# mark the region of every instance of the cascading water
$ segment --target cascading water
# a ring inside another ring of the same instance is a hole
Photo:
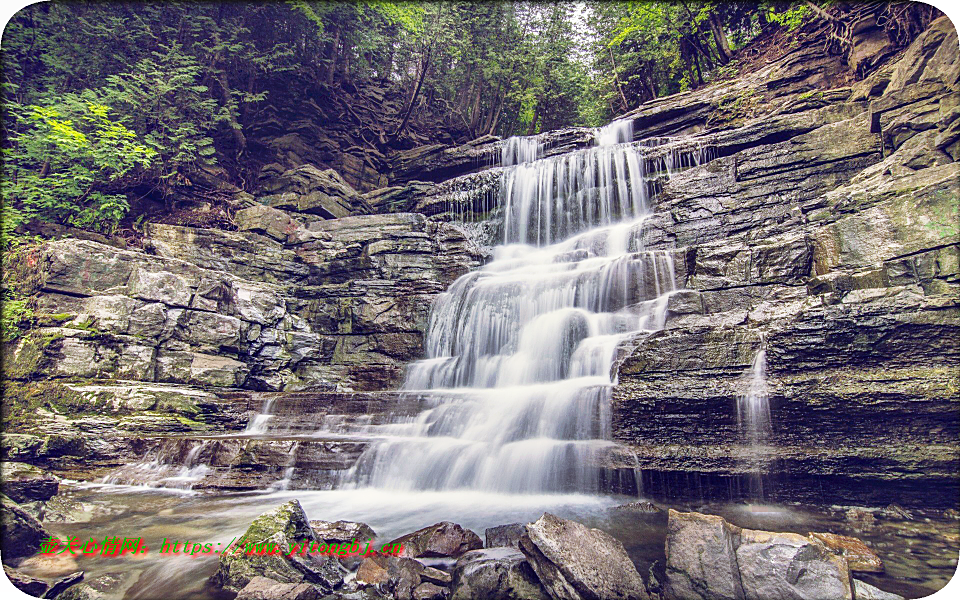
[[[766,379],[766,351],[762,348],[756,354],[749,369],[745,374],[747,385],[745,393],[739,395],[737,399],[737,413],[738,425],[742,435],[747,443],[754,445],[764,443],[768,438],[771,432],[771,420],[768,389]]]
[[[597,147],[536,161],[532,145],[509,141],[503,153],[520,164],[504,172],[500,204],[503,211],[504,244],[496,249],[491,263],[458,279],[433,307],[426,343],[427,358],[411,365],[403,389],[430,392],[433,405],[411,422],[384,426],[382,440],[368,448],[340,484],[411,490],[477,490],[516,493],[602,492],[604,459],[616,446],[610,440],[610,400],[613,366],[622,343],[639,332],[663,328],[669,293],[675,289],[674,265],[670,251],[646,251],[639,247],[652,183],[647,177],[647,146],[629,142],[634,137],[628,122],[618,122],[596,133]]]
[[[744,391],[737,396],[736,407],[738,427],[744,447],[739,459],[740,467],[745,476],[746,490],[748,496],[756,500],[765,500],[765,478],[773,459],[772,450],[768,444],[772,432],[768,385],[766,378],[766,351],[761,344],[761,348],[755,355],[751,365],[743,374]]]

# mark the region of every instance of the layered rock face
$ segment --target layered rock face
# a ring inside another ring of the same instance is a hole
[[[958,224],[957,110],[958,84],[957,36],[949,21],[941,18],[896,61],[850,89],[835,90],[787,104],[781,112],[729,131],[698,136],[716,147],[719,159],[671,178],[664,186],[648,247],[685,247],[687,266],[669,307],[671,316],[665,330],[641,339],[620,366],[613,413],[614,438],[636,449],[644,494],[655,497],[706,499],[757,495],[750,473],[767,472],[762,491],[766,498],[868,504],[896,501],[934,506],[955,506],[958,489],[956,467],[959,424],[957,384],[960,331]],[[759,444],[751,443],[737,417],[737,398],[749,394],[751,363],[761,349],[765,351],[770,430]]]
[[[417,411],[417,402],[388,394],[354,394],[350,391],[394,389],[401,380],[405,363],[421,355],[423,334],[432,299],[482,260],[482,253],[458,225],[432,222],[417,214],[370,215],[308,222],[300,212],[285,212],[263,205],[242,211],[237,219],[248,232],[230,232],[148,224],[142,251],[124,250],[91,241],[68,239],[46,243],[18,265],[36,285],[38,327],[4,349],[6,425],[3,458],[45,464],[67,470],[80,468],[84,478],[145,455],[174,469],[202,463],[214,469],[208,485],[256,490],[282,478],[294,444],[298,460],[323,473],[349,467],[364,446],[345,442],[294,443],[288,440],[221,440],[214,443],[193,436],[242,430],[273,396],[257,392],[314,390],[306,395],[286,394],[276,404],[281,417],[291,415],[307,434],[329,418],[347,421]],[[215,477],[218,465],[229,477]],[[143,474],[149,481],[165,473]]]

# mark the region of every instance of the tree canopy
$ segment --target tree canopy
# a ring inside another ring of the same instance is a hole
[[[377,82],[402,97],[390,131],[371,142],[382,153],[423,142],[410,138],[410,124],[431,117],[436,128],[455,132],[454,139],[531,134],[569,125],[598,126],[652,98],[693,88],[728,75],[738,50],[767,28],[794,29],[809,19],[842,19],[845,2],[743,2],[720,0],[665,2],[625,1],[548,2],[535,0],[511,2],[357,0],[350,2],[291,0],[284,2],[39,2],[20,11],[9,23],[3,36],[4,232],[28,221],[46,221],[109,233],[118,226],[134,198],[153,197],[166,201],[194,185],[198,172],[216,172],[241,187],[253,153],[250,140],[271,121],[275,127],[296,127],[295,117],[277,118],[279,104],[347,97],[363,82]]]

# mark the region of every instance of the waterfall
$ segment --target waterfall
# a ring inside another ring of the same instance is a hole
[[[597,132],[597,146],[555,157],[538,158],[535,141],[510,140],[504,145],[503,160],[517,163],[503,173],[504,244],[496,248],[491,263],[458,279],[433,305],[425,343],[427,358],[410,365],[403,389],[427,395],[432,406],[410,421],[380,427],[380,441],[369,446],[340,482],[341,487],[372,487],[409,490],[477,490],[514,493],[603,492],[605,464],[618,447],[610,439],[610,403],[613,367],[622,344],[639,333],[664,327],[668,296],[676,288],[673,253],[642,249],[641,236],[650,211],[648,201],[653,186],[646,176],[646,164],[664,160],[648,146],[633,142],[630,124],[617,122]]]
[[[771,420],[768,389],[766,379],[766,351],[762,348],[756,354],[749,369],[745,373],[746,391],[737,397],[737,416],[738,426],[745,441],[753,446],[766,442],[771,432]]]
[[[503,144],[501,152],[501,159],[500,164],[503,166],[512,166],[535,161],[541,157],[542,153],[542,145],[538,137],[532,136],[530,137],[509,137]]]

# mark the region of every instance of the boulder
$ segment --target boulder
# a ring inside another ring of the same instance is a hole
[[[54,476],[35,466],[18,462],[2,462],[0,466],[0,491],[12,500],[19,503],[39,500],[44,502],[57,494],[59,486],[59,480]]]
[[[485,529],[485,545],[487,548],[504,547],[513,547],[519,549],[519,541],[525,530],[524,524],[514,523]]]
[[[828,533],[809,533],[810,537],[821,543],[834,554],[841,556],[846,559],[851,571],[864,572],[883,572],[884,566],[879,556],[868,547],[859,538]]]
[[[792,600],[796,599],[853,600],[853,592],[849,570],[844,559],[834,555],[816,541],[798,534],[769,532],[743,529],[741,533],[739,546],[736,553],[744,595],[747,600]]]
[[[299,502],[291,500],[261,515],[253,521],[236,545],[236,551],[221,554],[218,570],[211,579],[213,585],[229,591],[238,592],[245,588],[255,577],[260,576],[285,584],[310,583],[327,593],[342,584],[344,570],[335,558],[317,553],[291,554],[291,547],[307,544],[319,543],[310,526]]]
[[[256,576],[236,595],[236,600],[317,600],[321,599],[321,594],[315,586],[305,583],[283,583],[261,576]]]
[[[441,587],[429,582],[424,582],[417,586],[413,593],[414,600],[445,600],[449,597],[450,593],[448,589]]]
[[[356,582],[362,586],[371,586],[381,593],[386,594],[391,594],[398,600],[413,600],[415,591],[423,582],[422,575],[425,568],[423,564],[410,558],[396,557],[382,554],[365,558],[358,569],[356,575]]]
[[[794,600],[818,599],[828,600],[852,600],[853,594],[848,566],[844,557],[834,555],[820,540],[791,533],[780,533],[743,529],[733,526],[720,517],[695,513],[681,513],[670,509],[668,516],[668,531],[666,545],[667,562],[665,596],[677,600]]]
[[[525,527],[525,532],[520,541],[520,548],[549,594],[554,600],[592,600],[645,599],[649,598],[644,582],[620,541],[601,531],[545,513],[539,520]]]
[[[325,219],[335,219],[358,214],[368,214],[373,212],[366,200],[333,169],[321,170],[314,166],[307,164],[284,172],[278,175],[269,172],[267,177],[261,180],[262,190],[269,195],[262,198],[263,202],[274,208],[319,216]]]
[[[683,513],[670,509],[668,513],[668,531],[666,541],[666,575],[665,590],[668,598],[714,600],[743,600],[744,594],[740,580],[736,558],[736,549],[739,543],[740,529],[729,524],[721,517],[696,513]]]
[[[257,205],[252,207],[238,211],[234,219],[240,231],[250,231],[262,234],[281,242],[285,242],[292,233],[303,227],[301,223],[282,210],[264,205]]]
[[[17,559],[33,555],[38,551],[43,540],[50,537],[49,533],[45,531],[39,521],[25,511],[15,502],[0,493],[0,544],[2,544],[2,556],[4,564],[10,564]]]
[[[483,543],[477,534],[470,530],[466,530],[459,525],[451,522],[442,522],[424,528],[391,541],[388,545],[402,544],[401,556],[412,558],[427,557],[450,557],[455,558],[471,550],[475,550],[483,547]]]
[[[475,598],[482,598],[490,600],[549,600],[548,595],[522,552],[512,547],[496,547],[467,552],[458,559],[453,572],[452,593],[451,600],[471,600]]]
[[[886,592],[862,581],[853,579],[856,600],[905,600],[904,597],[894,593]]]
[[[363,523],[344,521],[344,520],[333,522],[318,520],[311,520],[309,524],[315,536],[320,540],[327,543],[349,543],[356,541],[362,543],[376,538],[376,533],[371,527]]]

